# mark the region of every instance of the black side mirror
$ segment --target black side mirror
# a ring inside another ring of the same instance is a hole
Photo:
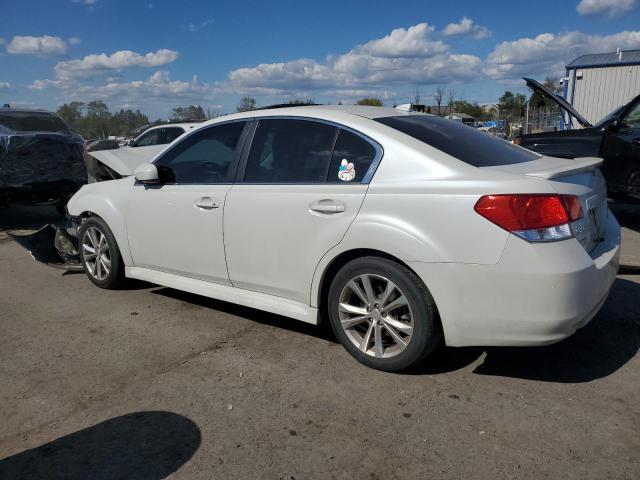
[[[173,170],[169,167],[161,165],[157,165],[158,179],[158,183],[162,184],[169,183],[175,183],[176,178]]]
[[[616,118],[608,121],[602,125],[601,129],[602,133],[614,132],[618,130],[620,126],[620,120]]]

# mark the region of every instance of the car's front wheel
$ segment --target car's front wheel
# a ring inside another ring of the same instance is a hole
[[[107,289],[114,289],[120,287],[124,281],[124,265],[115,238],[106,223],[100,217],[91,217],[83,222],[78,231],[78,237],[81,261],[88,277],[97,286]]]
[[[442,338],[435,302],[421,279],[405,266],[388,259],[370,256],[356,259],[344,265],[334,278],[329,291],[328,305],[331,324],[337,337],[350,354],[363,364],[373,368],[394,372],[404,370],[420,362],[435,348]]]

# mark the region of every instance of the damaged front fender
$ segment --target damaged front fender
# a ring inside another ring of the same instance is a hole
[[[77,240],[67,229],[48,224],[44,226],[34,233],[23,235],[19,234],[9,233],[9,236],[29,252],[34,259],[49,266],[71,271],[83,271],[84,269],[80,261],[78,249]]]

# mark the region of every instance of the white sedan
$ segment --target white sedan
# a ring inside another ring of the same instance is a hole
[[[68,211],[78,227],[78,250],[89,279],[102,288],[116,288],[128,277],[260,309],[314,324],[328,320],[341,343],[357,360],[373,368],[396,372],[418,363],[441,342],[451,346],[490,345],[544,345],[562,340],[584,325],[600,310],[617,275],[621,227],[608,209],[605,186],[596,157],[570,160],[542,156],[461,124],[434,116],[377,107],[333,106],[304,106],[239,113],[212,120],[192,129],[149,162],[139,166],[131,177],[86,185],[68,202]]]

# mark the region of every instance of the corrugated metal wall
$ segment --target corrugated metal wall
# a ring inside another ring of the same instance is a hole
[[[640,94],[640,64],[631,66],[620,66],[597,68],[580,68],[576,71],[582,73],[582,78],[575,80],[575,91],[573,87],[576,70],[569,70],[570,79],[567,92],[569,102],[591,123],[595,123],[610,112]]]

